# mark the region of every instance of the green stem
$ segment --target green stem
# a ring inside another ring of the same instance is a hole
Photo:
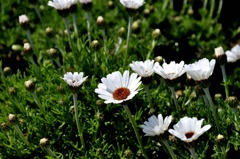
[[[148,53],[147,56],[146,60],[147,59],[149,59],[151,55],[152,51],[153,53],[153,49],[154,49],[156,45],[156,42],[153,38],[151,48]]]
[[[123,66],[126,67],[126,62],[128,57],[129,45],[130,37],[132,28],[133,18],[132,16],[129,16],[128,28],[127,37],[126,49],[126,53],[124,55],[124,62]]]
[[[219,124],[218,117],[216,113],[216,109],[213,102],[209,91],[209,87],[205,88],[203,88],[203,89],[205,93],[207,98],[210,105],[210,108],[212,112],[214,118],[217,128],[218,132],[220,129],[219,128]]]
[[[115,51],[114,55],[116,55],[118,52],[123,40],[121,37],[118,37],[118,43],[116,45]]]
[[[211,110],[209,108],[210,106],[207,98],[206,95],[202,95],[204,101],[207,108],[208,118],[210,121],[211,119]]]
[[[222,72],[224,85],[226,97],[226,100],[229,96],[229,93],[227,79],[225,67],[225,64],[221,65],[220,66]]]
[[[43,24],[42,20],[41,15],[37,6],[35,4],[34,7],[35,12],[36,12],[41,24]]]
[[[137,128],[136,122],[135,122],[134,118],[133,118],[128,106],[129,105],[124,105],[124,107],[127,113],[133,128],[137,139],[139,144],[141,148],[141,150],[143,154],[146,159],[149,159],[148,155],[146,153],[143,145],[139,134]]]
[[[219,3],[216,17],[216,20],[219,18],[221,13],[223,4],[223,0],[220,0]]]
[[[152,101],[149,89],[149,85],[144,84],[144,85],[147,95],[150,107],[152,107]]]
[[[86,11],[87,25],[88,35],[89,47],[91,43],[91,32],[90,19],[90,15],[89,11]]]
[[[67,32],[69,41],[69,46],[70,44],[71,49],[73,49],[71,37],[70,32],[70,30],[67,19],[65,16],[63,19]]]
[[[196,152],[195,153],[195,148],[188,148],[191,154],[191,156],[193,159],[197,159]]]
[[[30,29],[26,30],[26,34],[28,39],[30,43],[32,48],[33,48],[33,51],[34,53],[37,57],[38,59],[38,55],[36,54],[36,50],[33,42],[30,30],[28,30]]]
[[[74,31],[76,34],[77,35],[78,35],[77,22],[76,13],[72,13],[72,17],[73,21]]]
[[[102,37],[103,35],[104,48],[104,53],[106,53],[107,49],[107,42],[105,29],[101,29]]]
[[[177,159],[172,149],[167,140],[163,139],[162,142],[164,144],[172,158],[173,159]]]
[[[18,125],[16,124],[13,125],[13,126],[15,130],[16,130],[20,137],[24,142],[26,145],[30,146],[30,144],[24,136],[21,130],[20,130]]]
[[[184,13],[187,7],[187,4],[188,0],[184,0],[183,2],[183,6],[180,12],[180,15],[184,15]]]
[[[42,114],[45,114],[45,110],[43,106],[41,104],[37,96],[36,92],[32,92],[33,97],[35,102],[39,108]]]
[[[52,150],[48,147],[44,148],[44,149],[47,153],[48,155],[54,158],[58,158]]]
[[[77,94],[73,94],[74,109],[75,111],[75,118],[78,131],[78,132],[80,139],[82,145],[84,150],[85,150],[85,144],[84,140],[83,135],[80,124],[81,124],[79,121],[78,113],[77,98]]]
[[[181,112],[180,114],[181,110],[181,109],[179,105],[178,104],[176,97],[175,88],[173,87],[169,87],[171,91],[174,101],[175,106],[178,114],[179,118],[181,117]]]
[[[211,0],[210,5],[210,10],[208,18],[209,16],[209,19],[212,19],[213,14],[215,6],[215,0]]]

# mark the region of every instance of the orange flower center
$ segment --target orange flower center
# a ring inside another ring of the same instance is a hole
[[[113,98],[116,100],[123,100],[127,98],[130,94],[130,90],[127,88],[122,88],[124,87],[116,89],[113,93]]]
[[[192,132],[188,132],[186,134],[185,132],[185,136],[188,138],[190,138],[196,133]]]

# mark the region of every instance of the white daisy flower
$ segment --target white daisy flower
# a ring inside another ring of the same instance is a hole
[[[144,4],[144,0],[120,0],[120,3],[126,7],[126,8],[131,9],[137,9],[143,5]]]
[[[48,1],[48,5],[56,9],[57,10],[63,10],[68,9],[73,5],[77,4],[77,0],[55,0],[51,1]]]
[[[196,81],[198,81],[207,80],[212,74],[215,66],[216,60],[214,59],[213,58],[210,62],[208,59],[204,58],[192,64],[187,64],[189,65],[185,64],[184,67],[184,69],[191,77],[193,79]]]
[[[95,91],[98,95],[100,98],[104,99],[106,104],[109,103],[115,103],[115,104],[124,102],[125,101],[132,99],[138,92],[139,91],[138,87],[140,86],[141,82],[141,77],[137,77],[139,76],[135,73],[131,73],[133,74],[129,75],[129,71],[126,70],[122,75],[119,71],[117,71],[107,75],[107,77],[101,79],[102,83],[99,84],[97,89],[95,89]]]
[[[201,128],[203,120],[204,119],[199,120],[195,117],[191,118],[187,117],[182,117],[179,122],[172,127],[175,129],[169,129],[168,132],[185,142],[191,142],[199,138],[204,132],[208,131],[211,127],[211,125],[205,125],[205,126]]]
[[[146,121],[145,120],[144,125],[140,126],[143,128],[143,132],[146,133],[145,136],[153,136],[158,135],[166,133],[165,132],[168,128],[172,120],[172,116],[171,115],[164,118],[166,119],[163,120],[162,114],[159,114],[157,118],[155,115],[152,115],[149,119],[148,117],[148,121]]]
[[[19,23],[21,24],[28,23],[29,22],[29,18],[24,14],[25,15],[20,15],[19,18]]]
[[[78,1],[82,4],[92,3],[92,0],[80,0]]]
[[[232,51],[227,50],[229,51],[226,51],[227,58],[227,62],[233,62],[231,63],[235,62],[240,59],[240,45],[238,44],[234,46],[231,50]]]
[[[84,77],[83,76],[83,72],[78,73],[78,72],[71,73],[73,72],[71,72],[67,72],[62,79],[71,87],[78,87],[84,82],[85,82],[88,76]]]
[[[140,76],[143,77],[147,77],[151,76],[154,72],[153,68],[154,62],[154,60],[145,60],[147,61],[142,62],[144,61],[133,61],[130,65],[131,69]]]
[[[162,66],[160,66],[159,62],[156,62],[154,65],[154,69],[155,73],[156,73],[165,79],[173,80],[179,77],[183,74],[185,73],[184,66],[184,61],[182,61],[178,64],[179,63],[175,63],[175,61],[172,61],[168,64],[164,62]]]

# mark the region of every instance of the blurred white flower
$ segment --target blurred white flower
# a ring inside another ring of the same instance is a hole
[[[182,61],[178,64],[179,63],[175,63],[175,61],[172,61],[168,64],[164,62],[162,66],[157,62],[154,64],[154,69],[155,73],[156,73],[165,79],[167,79],[171,80],[175,79],[179,77],[183,74],[185,73],[184,66],[184,61]]]
[[[135,73],[131,73],[133,74],[129,75],[129,71],[126,70],[122,75],[119,71],[117,71],[107,75],[107,77],[101,79],[102,83],[99,84],[97,89],[95,89],[95,91],[98,95],[100,98],[104,99],[106,104],[109,103],[115,103],[115,104],[124,102],[125,101],[132,99],[138,92],[139,91],[138,87],[140,86],[141,82],[141,77],[137,77],[139,76]]]
[[[82,4],[92,3],[92,0],[80,0],[78,1]]]
[[[146,121],[145,120],[144,125],[140,126],[143,128],[143,132],[146,133],[145,136],[153,136],[158,135],[166,133],[165,132],[168,128],[172,120],[172,116],[171,115],[164,118],[166,119],[163,120],[162,114],[159,114],[157,118],[155,115],[152,115],[149,119],[148,117],[148,121]]]
[[[235,62],[240,59],[240,45],[238,44],[234,46],[231,50],[232,51],[227,50],[229,51],[226,51],[227,58],[227,62]]]
[[[142,62],[144,61],[133,61],[130,65],[131,69],[140,76],[143,77],[147,77],[151,76],[154,72],[153,68],[154,60],[145,60],[147,61]]]
[[[24,14],[25,15],[20,15],[19,18],[19,23],[21,24],[28,23],[29,22],[29,18]]]
[[[208,59],[204,58],[192,64],[187,64],[189,65],[185,64],[184,67],[184,69],[191,77],[193,79],[196,81],[199,81],[208,79],[212,74],[215,66],[216,60],[214,59],[213,58],[210,62]]]
[[[71,87],[79,87],[82,83],[86,81],[87,77],[88,76],[84,77],[83,76],[83,72],[79,72],[81,73],[76,72],[72,73],[73,72],[67,72],[62,79]]]
[[[220,47],[218,47],[214,49],[215,51],[215,56],[218,57],[223,56],[225,54],[223,49],[220,45]]]
[[[187,117],[182,117],[179,122],[173,126],[175,128],[173,129],[169,129],[168,132],[185,142],[191,142],[199,138],[204,132],[208,131],[211,127],[211,125],[205,125],[205,126],[201,128],[203,120],[204,119],[199,120],[195,117],[191,118]]]
[[[77,4],[77,0],[55,0],[51,1],[48,1],[48,5],[56,9],[57,10],[63,10],[68,9],[73,5]]]
[[[143,5],[144,4],[144,0],[120,0],[120,3],[126,7],[126,8],[131,9],[137,9]]]

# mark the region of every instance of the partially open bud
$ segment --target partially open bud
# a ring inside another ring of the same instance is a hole
[[[221,47],[222,46],[218,47],[214,49],[215,51],[215,57],[217,61],[220,65],[227,63],[227,57],[225,53],[224,52],[223,48]]]
[[[152,37],[153,39],[157,39],[160,35],[161,33],[160,29],[155,29],[152,33]]]
[[[22,27],[27,29],[29,26],[29,18],[25,15],[20,15],[19,18],[19,22],[21,26]]]
[[[89,11],[92,7],[92,0],[79,0],[79,1],[82,6],[82,7],[85,11]]]
[[[25,83],[25,88],[29,91],[34,91],[35,87],[35,83],[31,80],[27,80],[29,81],[25,81],[24,85]]]
[[[75,109],[74,105],[73,107],[72,105],[69,109],[70,114],[71,113],[74,113]]]
[[[102,121],[104,118],[104,114],[100,112],[97,112],[96,115],[95,115],[98,120]]]
[[[3,71],[5,75],[9,75],[13,72],[12,71],[10,67],[5,67],[3,70]]]
[[[41,147],[45,148],[49,146],[49,140],[46,138],[42,138],[42,140],[41,138],[39,143]]]
[[[96,19],[97,26],[101,29],[103,29],[104,28],[106,23],[105,22],[104,18],[102,16],[98,16],[97,21]]]
[[[23,49],[24,53],[29,53],[32,49],[31,45],[29,45],[31,44],[27,42],[25,43],[24,44]]]
[[[218,134],[216,140],[218,141],[222,141],[224,138],[225,137],[221,134]]]
[[[133,152],[129,149],[128,149],[124,151],[124,156],[127,158],[131,158],[133,154]]]
[[[13,114],[9,114],[8,119],[10,123],[15,124],[16,124],[17,120],[17,116]]]
[[[161,66],[165,61],[165,60],[162,56],[158,56],[154,58],[155,63],[156,62],[160,62],[159,63]]]
[[[1,128],[3,131],[7,131],[9,128],[8,124],[4,122],[1,124]]]
[[[110,9],[114,7],[113,2],[114,1],[109,0],[108,2],[108,6]]]

